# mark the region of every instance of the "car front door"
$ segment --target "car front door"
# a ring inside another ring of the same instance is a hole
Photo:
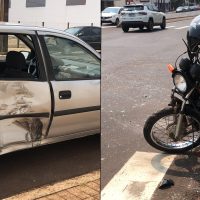
[[[52,69],[53,76],[51,82],[54,94],[54,115],[51,127],[47,138],[52,138],[62,136],[75,137],[75,135],[81,135],[81,136],[99,132],[100,124],[100,59],[87,49],[81,44],[77,42],[72,38],[70,39],[65,36],[57,34],[39,32],[41,40],[46,46],[47,53],[49,54],[49,58],[48,67]]]
[[[49,123],[51,108],[51,98],[49,86],[47,82],[43,67],[43,63],[40,54],[40,50],[37,43],[36,37],[33,32],[29,32],[29,34],[6,34],[0,33],[0,42],[4,41],[4,49],[0,53],[1,62],[0,87],[0,149],[0,153],[9,152],[15,150],[32,147],[32,146],[39,145],[42,139],[46,135]],[[25,59],[23,53],[25,52],[30,55]]]

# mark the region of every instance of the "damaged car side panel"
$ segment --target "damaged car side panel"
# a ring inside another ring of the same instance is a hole
[[[46,134],[47,128],[49,123],[49,119],[51,110],[51,99],[49,87],[48,83],[44,82],[28,81],[0,81],[0,128],[0,142],[1,148],[4,148],[14,144],[27,143],[28,146],[32,146],[34,141],[40,141]]]

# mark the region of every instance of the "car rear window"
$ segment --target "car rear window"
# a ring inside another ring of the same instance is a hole
[[[127,11],[133,11],[144,10],[144,6],[140,5],[136,6],[124,6],[124,9],[122,10]]]
[[[74,35],[81,29],[78,27],[73,27],[75,28],[70,28],[65,30],[65,32],[69,33],[70,34]]]

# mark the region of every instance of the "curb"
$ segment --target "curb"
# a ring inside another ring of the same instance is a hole
[[[190,16],[176,17],[166,18],[166,20],[168,23],[171,22],[181,21],[186,20],[189,18],[193,18],[199,15],[192,15],[194,16]]]

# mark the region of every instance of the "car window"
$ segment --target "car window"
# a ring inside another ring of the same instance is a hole
[[[147,5],[148,10],[153,11],[154,10],[152,6],[153,5]]]
[[[144,10],[144,6],[140,5],[136,5],[138,6],[124,6],[124,9],[122,10],[127,11],[137,11]]]
[[[119,8],[112,7],[108,7],[106,8],[101,12],[104,13],[116,13],[117,14],[119,10]]]
[[[121,14],[121,11],[124,9],[122,8],[121,7],[118,13],[119,14]]]
[[[75,28],[70,28],[65,30],[65,32],[69,33],[70,34],[74,35],[81,29],[78,27],[73,27]]]
[[[99,28],[91,28],[92,35],[101,35],[101,29]]]
[[[78,32],[78,35],[83,36],[87,36],[91,35],[91,32],[89,27],[86,27],[82,29]]]
[[[153,4],[152,7],[154,11],[158,12],[159,11],[157,7]]]
[[[29,35],[18,34],[14,35],[10,34],[0,34],[0,78],[7,79],[35,79],[39,78],[38,62],[37,60],[33,42],[31,36]]]
[[[4,61],[6,60],[6,56],[9,51],[18,51],[18,52],[22,51],[26,51],[30,52],[30,48],[28,46],[15,36],[13,35],[9,35],[3,34],[5,35],[0,35],[0,41],[2,45],[1,47],[0,56],[0,60],[4,60]]]
[[[47,48],[50,55],[51,61],[53,68],[55,80],[59,81],[76,80],[95,79],[99,79],[100,77],[100,60],[96,57],[90,52],[82,46],[74,41],[67,39],[58,37],[50,36],[46,36],[44,37],[46,44]]]

